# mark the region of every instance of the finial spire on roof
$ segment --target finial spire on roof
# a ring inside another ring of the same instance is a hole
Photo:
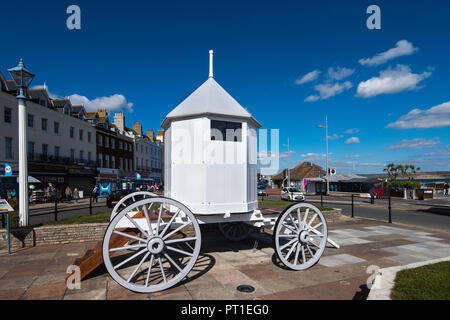
[[[210,57],[210,61],[209,74],[209,78],[213,78],[214,77],[213,74],[213,52],[214,54],[213,50],[211,50],[209,51]]]

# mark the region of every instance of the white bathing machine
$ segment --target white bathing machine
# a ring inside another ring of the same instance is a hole
[[[105,266],[111,277],[123,286],[133,291],[145,293],[164,290],[178,283],[188,274],[195,264],[200,253],[201,243],[200,224],[217,223],[224,238],[234,241],[240,241],[247,238],[260,227],[266,226],[273,231],[275,251],[281,262],[288,267],[295,270],[307,269],[317,263],[325,248],[327,242],[338,247],[327,235],[327,226],[324,216],[318,208],[306,203],[295,203],[283,208],[258,208],[257,189],[257,129],[262,125],[215,81],[213,75],[212,51],[210,51],[210,71],[208,80],[169,113],[161,125],[165,130],[165,197],[147,192],[136,192],[121,199],[114,208],[102,245],[102,255]]]

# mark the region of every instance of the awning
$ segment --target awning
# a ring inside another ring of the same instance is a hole
[[[28,176],[28,183],[40,183],[42,182],[37,179],[31,176]],[[17,177],[17,183],[19,183],[19,177]]]

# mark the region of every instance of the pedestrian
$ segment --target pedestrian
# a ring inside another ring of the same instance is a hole
[[[449,182],[446,182],[444,185],[444,195],[449,195],[449,186],[450,188]]]
[[[95,185],[92,193],[94,202],[96,203],[98,202],[98,198],[99,190],[97,185]]]
[[[56,188],[54,187],[50,184],[50,192],[52,201],[54,202],[58,199],[57,198]]]
[[[68,185],[65,190],[65,195],[68,202],[71,203],[72,197],[72,191],[70,187]]]
[[[73,196],[75,203],[77,203],[79,198],[79,192],[77,188],[74,188],[73,195]]]

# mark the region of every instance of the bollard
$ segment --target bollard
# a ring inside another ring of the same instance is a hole
[[[89,208],[89,214],[92,215],[92,194],[89,199],[90,199]]]
[[[10,241],[10,224],[9,213],[7,213],[6,216],[7,232],[7,246],[8,254],[11,254]]]
[[[352,194],[351,197],[351,213],[352,211],[351,216],[353,219],[354,217],[354,194]]]
[[[57,202],[57,198],[55,198],[55,204],[54,219],[56,221],[58,221],[58,213]]]
[[[389,195],[388,209],[389,217],[389,218],[388,222],[391,223],[392,223],[391,212],[391,196]]]

